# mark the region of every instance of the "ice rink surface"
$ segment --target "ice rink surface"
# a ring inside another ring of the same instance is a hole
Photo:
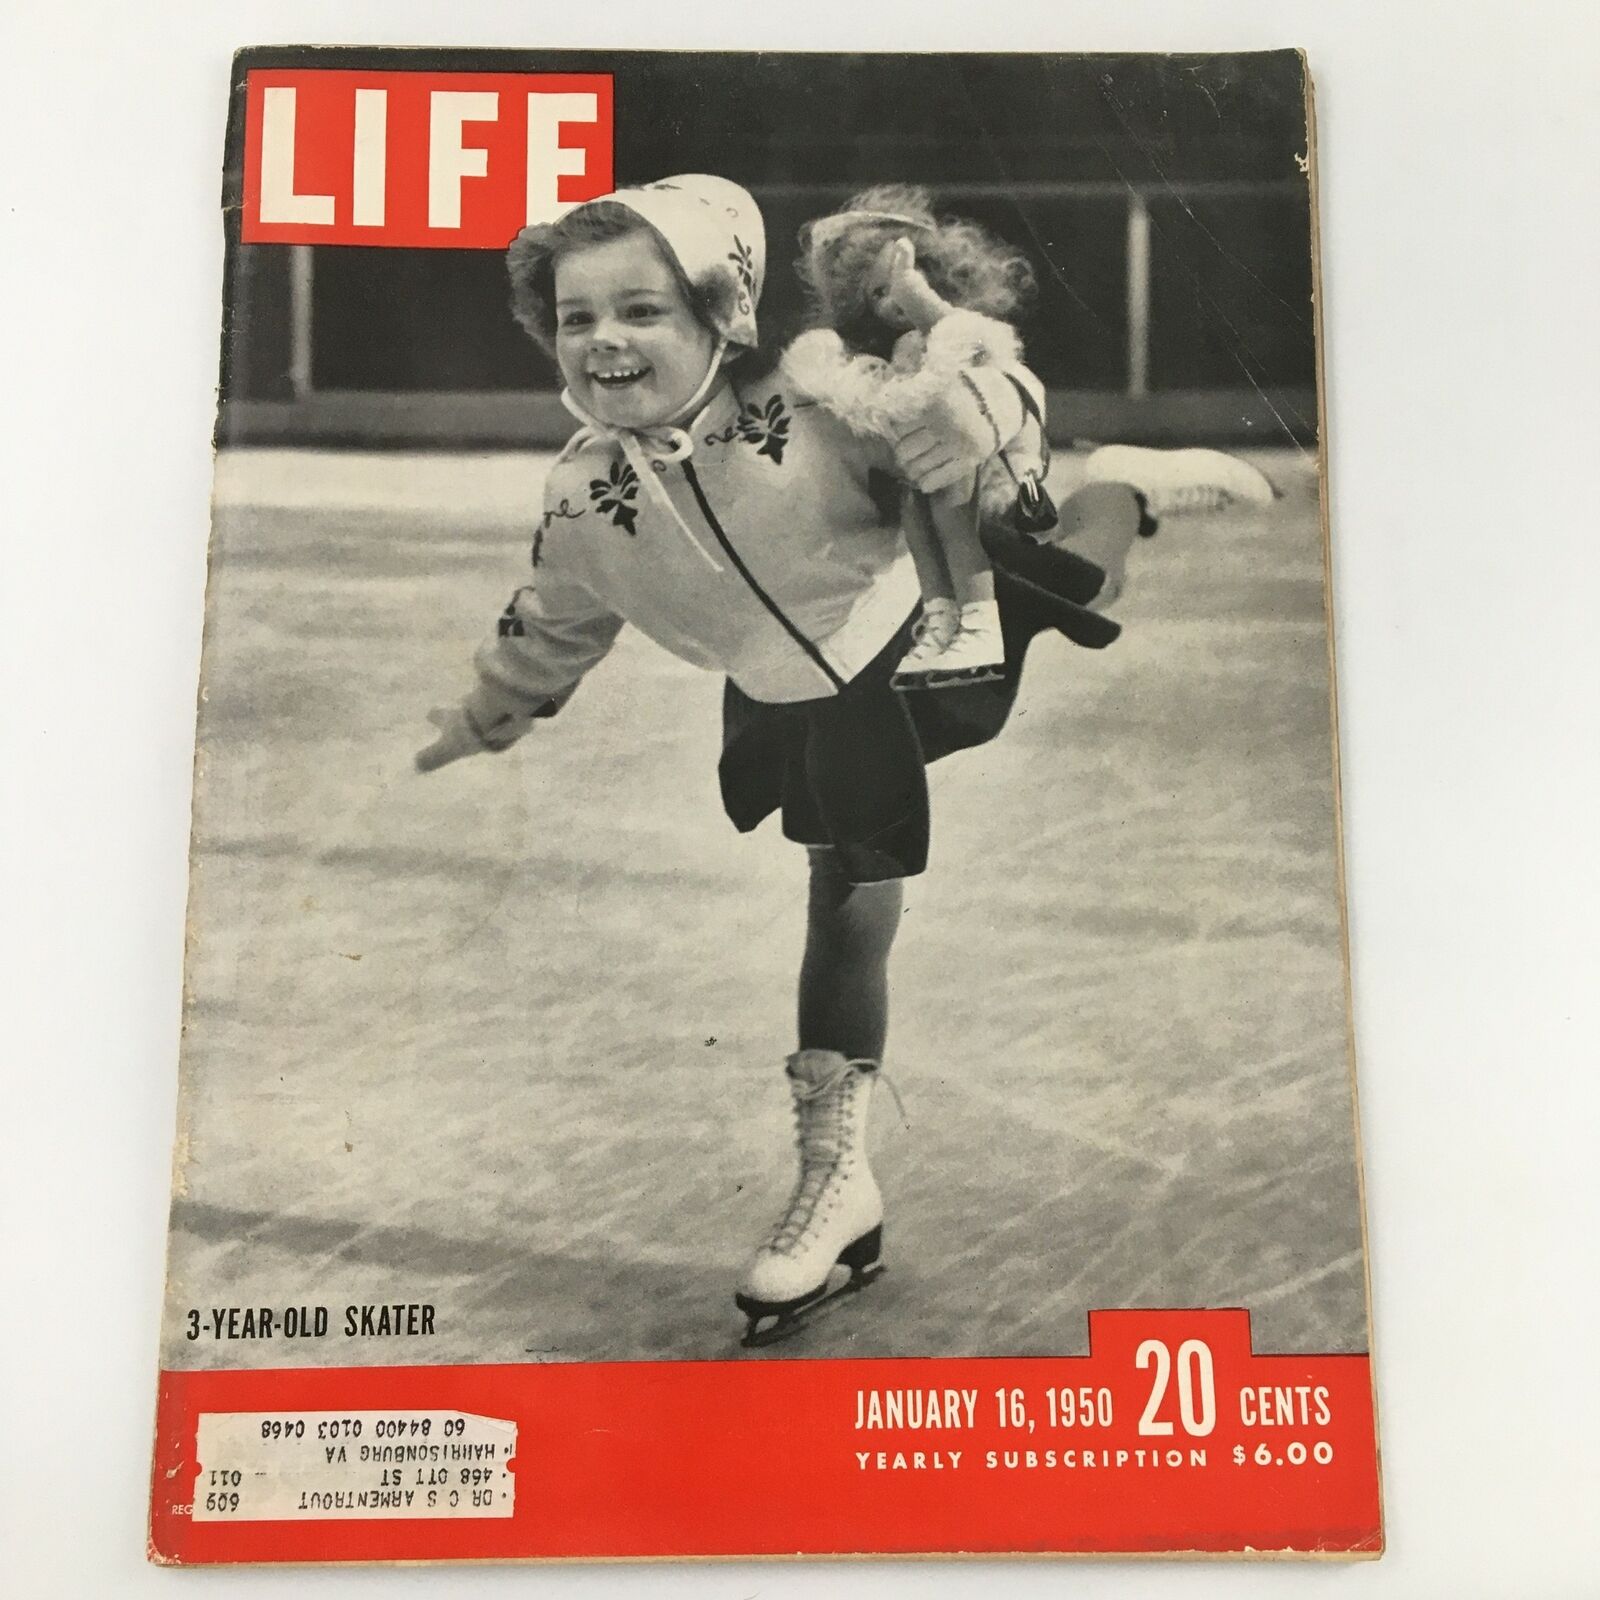
[[[317,454],[259,450],[220,459],[201,724],[182,1112],[165,1360],[171,1366],[734,1357],[740,1322],[731,1298],[741,1266],[788,1195],[794,1160],[784,1079],[803,920],[805,860],[771,823],[743,838],[721,816],[715,778],[721,685],[628,631],[564,713],[507,753],[415,777],[409,756],[431,736],[423,714],[467,689],[472,649],[523,576],[545,457]],[[1311,460],[1282,452],[1253,456],[1285,493],[1270,510],[1176,515],[1136,554],[1119,643],[1098,654],[1041,639],[1002,739],[934,767],[934,861],[908,889],[887,1065],[907,1115],[879,1090],[873,1158],[887,1198],[884,1279],[792,1341],[748,1358],[1083,1353],[1091,1307],[1244,1305],[1260,1351],[1359,1351],[1367,1336],[1336,877],[1321,538]],[[188,1307],[394,1302],[435,1303],[438,1338],[218,1346],[181,1337]],[[1065,491],[1082,462],[1067,455],[1052,486]]]

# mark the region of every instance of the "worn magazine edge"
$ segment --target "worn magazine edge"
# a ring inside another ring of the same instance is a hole
[[[226,156],[235,113],[240,61],[247,51],[234,51],[222,113],[224,168],[220,199],[221,301],[212,429],[208,443],[210,483],[207,497],[206,566],[194,705],[194,743],[189,785],[187,871],[182,947],[174,1130],[169,1160],[169,1181],[163,1223],[163,1256],[155,1380],[151,1400],[151,1442],[150,1473],[145,1510],[145,1554],[147,1563],[167,1568],[187,1564],[157,1547],[155,1521],[161,1443],[159,1413],[169,1312],[173,1299],[173,1206],[187,1194],[187,1172],[192,1156],[191,1138],[193,1069],[187,1042],[192,996],[190,981],[192,960],[199,939],[198,894],[200,871],[197,843],[206,751],[203,730],[209,668],[217,645],[215,604],[220,560],[216,507],[223,387],[235,288],[228,245],[228,208]]]
[[[1385,1547],[1381,1422],[1378,1400],[1373,1318],[1371,1250],[1359,1092],[1344,816],[1336,645],[1334,579],[1331,522],[1324,294],[1321,243],[1321,205],[1315,91],[1306,51],[1298,50],[1305,94],[1306,156],[1309,196],[1312,302],[1318,430],[1316,443],[1328,670],[1330,739],[1334,811],[1334,858],[1345,993],[1347,1072],[1353,1128],[1358,1220],[1361,1232],[1369,1372],[1373,1418],[1379,1530],[1375,1558]]]

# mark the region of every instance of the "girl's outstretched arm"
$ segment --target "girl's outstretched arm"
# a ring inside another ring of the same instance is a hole
[[[585,674],[609,652],[624,621],[596,598],[569,561],[562,561],[560,541],[546,537],[553,516],[548,510],[535,547],[533,580],[517,590],[498,620],[494,633],[476,651],[474,662],[479,682],[458,706],[430,713],[440,735],[416,757],[417,770],[427,772],[473,753],[504,750],[526,733],[534,720],[554,715],[572,695]],[[566,462],[559,462],[547,480],[546,503],[560,505],[559,492]]]
[[[517,590],[498,621],[494,634],[480,646],[473,661],[481,683],[535,702],[564,704],[582,679],[610,650],[624,622],[600,603],[581,582],[542,563],[532,582]]]
[[[608,652],[622,625],[622,619],[598,607],[585,589],[543,580],[518,590],[500,617],[495,634],[480,646],[474,660],[479,682],[457,707],[437,708],[428,716],[440,733],[415,759],[417,770],[427,773],[471,754],[504,751],[524,735],[535,720],[553,715],[566,703],[585,674]]]

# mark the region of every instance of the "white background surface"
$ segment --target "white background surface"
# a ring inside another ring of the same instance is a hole
[[[1596,1253],[1596,788],[1596,416],[1596,25],[1587,5],[1242,3],[962,8],[960,23],[905,5],[846,8],[824,31],[795,3],[699,13],[614,1],[584,13],[462,3],[184,5],[58,5],[8,17],[0,89],[4,454],[0,483],[5,878],[0,1426],[0,1565],[10,1595],[411,1593],[674,1594],[704,1596],[1047,1594],[1569,1596],[1600,1594]],[[192,713],[199,650],[222,254],[217,208],[230,51],[242,44],[315,41],[556,46],[1154,49],[1306,47],[1318,82],[1346,824],[1390,1554],[1361,1569],[1120,1564],[170,1573],[142,1566],[179,1000]]]

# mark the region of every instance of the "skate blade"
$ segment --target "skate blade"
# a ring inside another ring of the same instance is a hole
[[[998,681],[1004,677],[1004,665],[998,663],[993,665],[948,672],[935,671],[917,674],[895,674],[890,684],[895,690],[903,692],[983,684]]]
[[[814,1321],[825,1309],[867,1287],[884,1273],[884,1263],[880,1260],[865,1266],[851,1269],[848,1278],[835,1286],[825,1286],[809,1299],[780,1308],[770,1307],[741,1295],[735,1297],[737,1306],[749,1317],[749,1324],[740,1342],[742,1348],[761,1348],[790,1338]],[[768,1318],[772,1319],[770,1326],[760,1326]]]

